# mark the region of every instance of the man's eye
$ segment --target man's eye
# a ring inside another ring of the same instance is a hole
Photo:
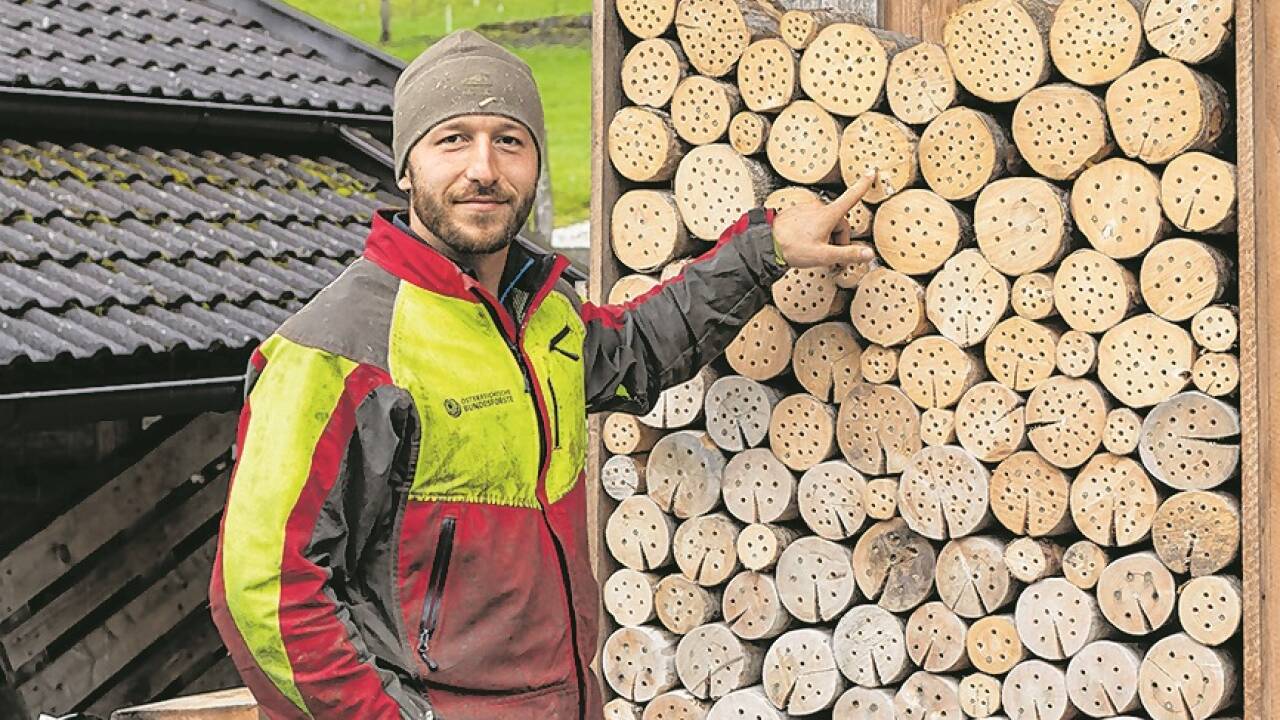
[[[501,136],[497,139],[499,143],[505,144],[513,146],[518,146],[522,144],[521,140],[513,136]]]
[[[462,136],[458,134],[453,134],[440,139],[439,142],[442,144],[449,144],[457,141],[461,141]]]

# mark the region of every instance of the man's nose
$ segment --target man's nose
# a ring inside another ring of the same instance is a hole
[[[472,150],[466,172],[467,179],[480,185],[493,185],[499,178],[494,150],[487,138],[482,142],[475,143]]]

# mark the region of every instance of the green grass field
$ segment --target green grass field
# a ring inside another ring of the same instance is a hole
[[[585,220],[589,213],[590,177],[590,48],[584,41],[570,44],[546,44],[509,47],[530,65],[542,93],[548,136],[548,162],[551,169],[556,226],[562,226]],[[452,21],[451,29],[561,15],[580,15],[590,12],[590,0],[457,0],[392,0],[392,41],[382,49],[404,60],[411,60],[433,39],[446,34],[446,23]],[[378,0],[287,0],[291,5],[370,44],[377,45],[380,24]]]

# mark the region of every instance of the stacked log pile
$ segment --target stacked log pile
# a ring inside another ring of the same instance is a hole
[[[768,720],[815,715],[843,720],[1066,720],[1077,717],[1204,720],[1238,714],[1241,622],[1237,320],[1234,304],[1235,200],[1229,68],[1219,58],[1232,37],[1230,0],[973,0],[953,12],[937,45],[866,27],[839,11],[783,9],[769,0],[630,0],[617,6],[632,45],[620,80],[629,100],[608,129],[610,159],[629,184],[611,214],[614,256],[633,271],[614,286],[612,302],[635,297],[674,274],[749,208],[826,201],[870,165],[880,172],[872,189],[848,217],[853,236],[875,245],[876,259],[866,265],[789,271],[721,359],[686,384],[670,389],[646,417],[614,414],[605,419],[603,487],[619,503],[607,522],[605,547],[620,568],[603,582],[604,607],[616,625],[600,655],[610,720]]]

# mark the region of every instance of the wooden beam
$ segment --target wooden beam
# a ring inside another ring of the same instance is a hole
[[[963,0],[884,0],[882,13],[885,29],[890,30],[931,42],[941,43],[943,26],[948,16],[965,1]]]
[[[119,710],[111,716],[111,720],[258,720],[260,716],[255,701],[246,688],[236,688],[201,695],[182,698]]]

